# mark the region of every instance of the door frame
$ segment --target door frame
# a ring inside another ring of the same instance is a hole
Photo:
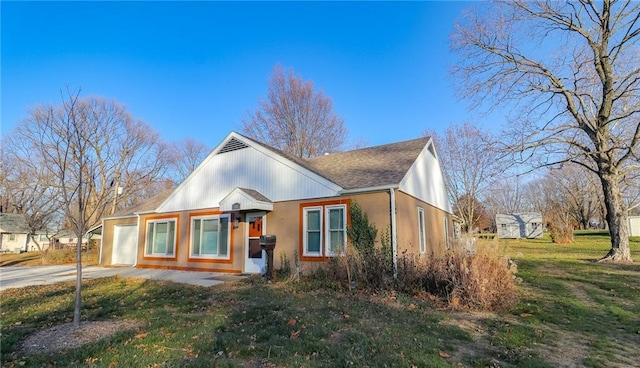
[[[244,215],[245,219],[244,244],[243,254],[244,260],[244,273],[259,273],[261,274],[266,271],[266,253],[263,249],[261,252],[262,257],[261,259],[262,261],[260,265],[257,266],[261,268],[258,272],[254,269],[255,265],[252,264],[250,269],[249,267],[251,260],[257,260],[257,258],[249,258],[249,218],[252,217],[262,216],[262,235],[266,235],[267,221],[267,215],[266,211],[259,211],[255,212],[249,212]]]

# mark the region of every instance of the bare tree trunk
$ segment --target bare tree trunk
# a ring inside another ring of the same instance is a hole
[[[623,206],[619,184],[616,176],[608,175],[601,175],[601,181],[605,199],[604,202],[606,209],[606,221],[609,228],[612,247],[605,257],[599,261],[629,262],[633,262],[631,257],[630,250],[629,237],[627,225],[627,213]]]
[[[73,323],[77,328],[80,324],[81,310],[81,305],[82,301],[81,297],[82,285],[82,247],[82,236],[80,236],[76,244],[76,269],[77,273],[76,280],[76,288],[75,299],[74,312]]]

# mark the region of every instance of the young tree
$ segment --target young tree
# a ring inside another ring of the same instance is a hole
[[[324,96],[323,91],[315,91],[312,80],[304,82],[300,76],[296,76],[292,68],[286,73],[280,65],[276,65],[268,84],[267,99],[259,101],[260,107],[254,112],[250,112],[248,117],[243,120],[242,132],[247,135],[281,150],[296,157],[307,158],[341,150],[347,134],[342,119],[334,113],[332,99]]]
[[[574,162],[595,173],[601,184],[611,238],[611,248],[603,260],[631,262],[627,224],[627,211],[622,200],[621,183],[627,175],[639,169],[640,144],[640,52],[637,41],[640,37],[640,2],[607,0],[574,2],[534,0],[505,0],[479,6],[459,23],[452,37],[452,47],[461,57],[454,69],[466,97],[476,97],[478,105],[485,101],[499,107],[513,103],[512,110],[522,112],[504,136],[510,138],[512,149],[524,158],[537,157],[541,166],[564,162]]]
[[[159,139],[157,134],[145,123],[134,120],[124,107],[116,102],[96,97],[83,98],[68,92],[59,106],[41,105],[31,110],[29,115],[11,135],[11,141],[21,148],[16,150],[15,159],[27,164],[37,161],[42,161],[30,167],[44,172],[30,175],[42,175],[49,179],[48,184],[56,196],[46,198],[59,206],[64,213],[65,219],[78,239],[76,268],[77,272],[75,305],[73,322],[77,326],[80,322],[82,267],[81,258],[82,238],[92,225],[97,224],[102,216],[112,213],[118,205],[119,197],[126,197],[136,192],[135,188],[148,186],[159,180],[162,176],[166,161],[166,147]],[[124,185],[123,192],[117,189]]]
[[[461,125],[452,125],[447,128],[443,137],[433,130],[425,130],[424,135],[433,137],[437,147],[439,157],[443,170],[449,196],[455,207],[454,211],[463,221],[463,229],[471,233],[478,225],[478,221],[482,218],[482,214],[478,212],[478,201],[482,199],[491,182],[495,179],[498,174],[502,173],[506,170],[505,163],[502,159],[502,153],[497,149],[497,145],[491,134],[470,123],[465,123]]]

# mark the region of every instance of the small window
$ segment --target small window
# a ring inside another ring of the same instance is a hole
[[[420,207],[418,207],[418,229],[419,249],[420,253],[425,253],[426,251],[426,239],[425,224],[425,220],[424,209]]]
[[[450,248],[449,227],[449,219],[446,214],[444,218],[444,229],[445,243],[445,247],[448,251]]]
[[[230,242],[229,229],[230,215],[222,215],[218,216],[194,217],[191,221],[191,256],[203,258],[229,258],[229,252]]]
[[[175,251],[176,235],[175,237],[176,219],[170,219],[168,220],[153,220],[147,222],[147,226],[145,250],[145,255],[149,256],[170,257],[174,257]]]
[[[45,234],[41,234],[39,237],[39,241],[47,241],[48,239],[46,235]]]
[[[16,235],[14,234],[9,234],[9,241],[15,241],[16,239]]]
[[[304,246],[304,256],[322,256],[322,207],[309,207],[304,209],[303,214],[303,222],[304,236],[303,240]]]

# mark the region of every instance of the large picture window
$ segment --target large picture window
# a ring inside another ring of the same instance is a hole
[[[303,232],[303,255],[313,257],[334,256],[345,249],[347,238],[346,234],[347,218],[346,204],[336,204],[338,205],[315,206],[304,207],[302,212],[303,216],[303,222],[302,226]]]
[[[229,254],[230,240],[229,231],[230,215],[220,215],[218,216],[211,216],[193,217],[191,220],[191,257],[200,258],[220,258],[229,259]]]
[[[152,220],[147,222],[147,226],[145,250],[145,255],[149,256],[170,257],[174,257],[176,240],[175,234],[176,226],[176,219],[164,219],[162,220]]]

